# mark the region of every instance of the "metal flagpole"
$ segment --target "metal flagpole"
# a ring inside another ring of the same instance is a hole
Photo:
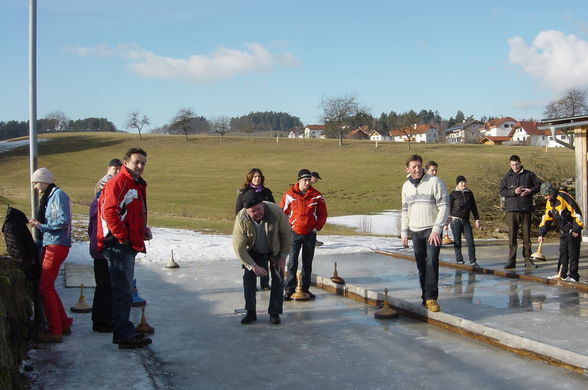
[[[36,20],[37,0],[29,0],[29,128],[30,164],[30,176],[37,168],[37,119],[36,84]],[[36,191],[31,186],[31,214],[33,218],[37,218],[37,210],[38,196]],[[33,229],[33,234],[36,235],[36,229]]]

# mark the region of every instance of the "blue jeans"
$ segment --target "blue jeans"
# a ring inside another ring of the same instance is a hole
[[[130,339],[133,335],[134,327],[133,323],[129,320],[132,300],[132,282],[134,275],[134,269],[135,257],[137,253],[130,245],[125,245],[116,243],[111,246],[103,248],[103,253],[109,264],[109,268],[111,280],[112,296],[112,315],[115,328],[114,331],[119,340],[125,340]]]
[[[283,306],[283,291],[284,286],[283,281],[283,273],[277,270],[270,262],[269,269],[268,268],[269,254],[259,254],[255,252],[248,252],[255,262],[255,263],[265,269],[271,276],[271,285],[268,312],[270,314],[282,314]],[[257,277],[255,273],[247,269],[244,268],[243,281],[245,304],[245,309],[248,311],[256,311],[256,283]]]
[[[461,263],[463,262],[463,256],[461,250],[461,238],[463,233],[467,243],[468,247],[468,253],[470,265],[476,262],[475,247],[472,229],[471,224],[469,220],[459,219],[453,219],[450,225],[453,234],[454,248],[456,258],[456,262]]]
[[[411,232],[414,252],[417,265],[422,293],[421,297],[423,302],[430,299],[436,300],[438,296],[439,255],[440,247],[428,244],[428,239],[433,229],[425,229],[427,230],[416,232]]]
[[[291,294],[295,291],[297,283],[296,275],[298,267],[298,260],[301,249],[302,251],[302,287],[303,291],[308,292],[310,287],[312,268],[312,264],[316,242],[316,232],[311,232],[305,235],[300,235],[293,232],[293,237],[292,246],[287,265],[288,274],[285,283],[285,290],[286,294]]]

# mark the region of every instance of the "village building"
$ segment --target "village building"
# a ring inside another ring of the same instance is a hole
[[[437,128],[427,124],[420,125],[414,125],[410,127],[400,129],[396,129],[390,130],[390,136],[392,140],[398,142],[402,142],[431,143],[437,142],[439,138],[440,134]]]
[[[482,137],[481,135],[481,131],[484,127],[484,123],[476,120],[470,121],[465,121],[459,124],[454,125],[446,130],[446,143],[451,144],[463,144],[470,143],[475,144],[479,143]]]

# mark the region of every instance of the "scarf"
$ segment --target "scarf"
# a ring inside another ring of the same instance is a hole
[[[254,192],[258,192],[258,193],[262,191],[263,187],[263,185],[260,185],[256,186],[252,184],[249,184],[250,187],[256,191]]]
[[[47,205],[48,199],[53,190],[57,186],[53,183],[51,183],[47,188],[43,194],[40,200],[39,205],[38,216],[37,220],[41,223],[44,224],[47,222],[45,218],[45,216]]]

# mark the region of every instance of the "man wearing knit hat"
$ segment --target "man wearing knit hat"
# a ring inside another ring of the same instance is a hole
[[[549,279],[559,279],[571,282],[578,282],[580,277],[578,271],[580,246],[581,244],[581,231],[583,227],[582,215],[580,209],[572,196],[562,191],[558,191],[550,182],[543,182],[540,189],[540,194],[544,196],[546,200],[546,209],[539,226],[538,243],[544,242],[544,237],[554,221],[559,229],[560,241],[559,252],[558,271],[556,275],[549,277]]]
[[[294,292],[296,287],[296,274],[298,267],[298,259],[302,250],[302,290],[308,294],[311,299],[316,296],[309,291],[311,278],[312,264],[316,242],[316,233],[321,230],[327,220],[327,210],[325,201],[321,193],[311,185],[311,172],[307,169],[301,169],[297,176],[297,181],[283,196],[280,203],[280,207],[288,217],[293,233],[292,247],[288,262],[288,274],[285,284],[284,300],[291,300],[291,296]]]
[[[234,252],[241,262],[244,270],[243,281],[246,315],[241,319],[241,324],[248,324],[257,320],[256,307],[256,278],[271,274],[271,282],[268,312],[270,316],[270,322],[275,325],[279,324],[283,306],[283,272],[285,268],[286,258],[291,249],[292,239],[292,232],[286,216],[278,206],[271,202],[263,201],[260,193],[253,191],[246,191],[243,196],[243,207],[237,215],[235,220],[232,238]]]

